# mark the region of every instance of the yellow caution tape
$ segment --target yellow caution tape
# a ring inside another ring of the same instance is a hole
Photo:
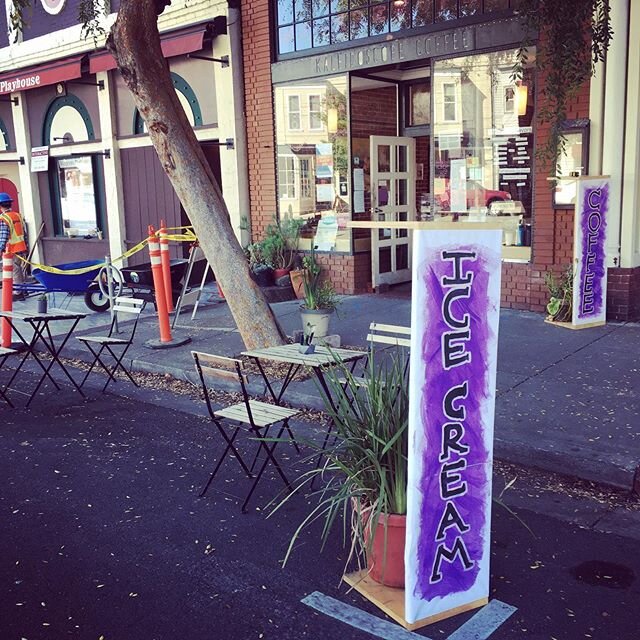
[[[99,263],[85,267],[74,269],[62,269],[55,267],[32,262],[20,255],[16,254],[19,259],[33,268],[49,273],[64,275],[78,275],[87,273],[107,266],[105,262]],[[188,227],[173,227],[172,230],[183,229],[187,229],[187,233],[177,234],[167,234],[165,237],[172,241],[181,242],[193,242],[197,241],[196,235],[190,230],[194,228],[190,226]],[[129,249],[120,256],[112,260],[112,264],[123,261],[145,248],[148,243],[148,238],[146,238],[133,247]]]

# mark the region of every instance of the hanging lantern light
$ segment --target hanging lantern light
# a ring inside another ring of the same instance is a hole
[[[516,108],[518,116],[522,116],[526,115],[527,108],[528,102],[528,86],[522,82],[518,82],[515,90]]]
[[[334,107],[330,107],[327,111],[327,128],[329,133],[336,133],[338,130],[338,109]]]

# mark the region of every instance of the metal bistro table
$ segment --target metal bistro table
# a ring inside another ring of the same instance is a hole
[[[22,368],[29,356],[33,358],[41,369],[43,373],[25,406],[29,405],[47,377],[59,391],[60,388],[51,374],[51,370],[56,363],[79,393],[84,397],[86,396],[60,360],[60,353],[73,333],[79,321],[86,317],[87,313],[81,313],[52,309],[45,313],[12,311],[10,312],[0,311],[0,317],[6,320],[22,343],[26,346],[26,350],[17,368],[6,386],[7,390]],[[70,321],[72,324],[66,332],[59,335],[57,344],[51,329],[51,324],[59,321]],[[37,349],[39,344],[44,346],[47,352],[52,358],[51,362],[45,365],[38,354]],[[18,326],[21,321],[32,327],[33,333],[30,339],[24,336],[24,325],[22,325],[23,333]]]
[[[366,356],[367,352],[335,348],[329,348],[317,345],[313,354],[300,354],[298,344],[288,344],[280,346],[242,352],[242,355],[250,357],[255,361],[257,366],[273,400],[279,404],[285,392],[299,370],[303,367],[308,367],[312,369],[331,407],[335,412],[335,404],[324,376],[324,370],[339,363],[351,363],[350,371],[353,372],[358,360]],[[290,365],[278,393],[274,389],[261,364],[261,360],[288,364]],[[324,452],[333,426],[332,419],[329,424],[322,448]],[[318,466],[320,463],[321,455],[318,460]]]

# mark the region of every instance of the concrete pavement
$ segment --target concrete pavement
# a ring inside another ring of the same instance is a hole
[[[640,324],[615,324],[578,331],[567,330],[545,323],[542,315],[503,309],[500,320],[495,437],[495,456],[501,459],[630,489],[638,479],[636,475],[640,460],[640,363],[638,357],[640,341]],[[146,340],[158,337],[157,322],[150,304],[141,321],[135,343],[128,353],[132,370],[169,374],[179,379],[195,381],[191,349],[232,356],[242,353],[244,346],[227,305],[209,292],[194,321],[189,307],[178,320],[176,333],[192,337],[191,344],[167,350],[151,350],[143,345]],[[332,331],[341,335],[343,345],[364,348],[368,325],[372,321],[409,325],[411,301],[405,291],[400,290],[389,294],[352,296],[343,298],[338,315],[332,319]],[[285,398],[294,405],[322,408],[314,381],[293,382]],[[273,309],[288,335],[301,328],[297,300],[274,304]],[[92,314],[78,327],[81,333],[103,333],[109,320],[108,314]],[[64,353],[87,361],[87,353],[79,342],[71,340]],[[256,380],[250,390],[257,394],[264,393],[264,385]],[[86,309],[79,298],[72,303],[77,309]]]

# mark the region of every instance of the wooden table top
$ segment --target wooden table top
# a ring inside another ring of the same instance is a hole
[[[311,354],[304,354],[299,352],[300,344],[288,344],[285,345],[242,352],[242,355],[263,360],[301,365],[311,367],[320,367],[341,362],[349,362],[365,356],[367,352],[336,348],[330,348],[316,345],[315,352]]]
[[[51,309],[45,313],[39,313],[35,311],[26,312],[18,311],[0,311],[0,317],[8,318],[16,320],[22,320],[26,321],[37,320],[72,320],[84,318],[88,315],[87,313],[75,312],[66,311],[66,310]]]

